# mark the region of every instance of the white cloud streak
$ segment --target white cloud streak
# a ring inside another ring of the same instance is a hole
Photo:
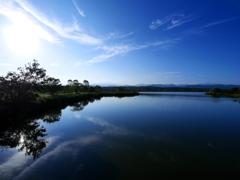
[[[79,27],[75,18],[73,24],[69,26],[65,26],[60,22],[58,20],[54,20],[54,22],[52,22],[47,18],[39,12],[24,0],[14,0],[16,1],[27,11],[33,16],[37,19],[42,23],[50,28],[56,32],[63,37],[75,40],[81,43],[86,44],[98,44],[102,41],[100,39],[90,36],[87,34],[82,32]]]
[[[189,15],[187,15],[180,13],[177,13],[170,15],[162,19],[159,19],[152,21],[150,25],[149,26],[150,29],[154,30],[158,28],[160,26],[167,25],[166,30],[169,30],[182,25],[195,19],[198,18],[198,17],[193,14]]]
[[[150,25],[149,26],[150,29],[154,30],[158,28],[158,27],[163,25],[170,21],[174,16],[175,15],[172,15],[168,16],[160,20],[161,19],[159,19],[152,21]]]
[[[103,41],[101,39],[91,36],[84,32],[83,31],[79,26],[77,21],[74,17],[71,24],[67,25],[63,23],[56,19],[51,20],[48,18],[42,13],[28,2],[24,0],[10,0],[8,1],[0,0],[1,3],[0,8],[0,13],[8,17],[12,22],[17,20],[19,16],[20,15],[33,24],[33,25],[38,26],[38,29],[42,31],[46,38],[44,39],[54,42],[59,42],[59,40],[51,34],[50,35],[50,31],[54,31],[59,36],[69,39],[71,39],[83,44],[94,45],[99,44]],[[18,14],[17,16],[15,15]]]
[[[135,32],[131,32],[126,34],[121,34],[117,32],[113,33],[109,33],[106,38],[107,39],[119,39],[127,37],[133,34]]]
[[[14,1],[8,1],[0,0],[0,14],[4,15],[5,16],[11,21],[13,25],[18,27],[27,26],[28,29],[32,29],[33,30],[38,34],[38,38],[44,39],[48,41],[58,43],[59,41],[59,40],[34,21],[34,18],[27,13],[29,12],[26,11]]]
[[[226,19],[219,21],[218,21],[204,25],[204,26],[197,28],[199,30],[213,26],[224,23],[235,20],[236,19],[238,18],[228,18],[230,19]]]
[[[104,50],[104,53],[98,56],[96,56],[90,60],[85,63],[91,64],[94,63],[98,63],[106,61],[115,56],[127,53],[133,51],[142,49],[150,47],[161,46],[162,49],[166,49],[167,45],[168,47],[173,45],[176,44],[179,39],[175,39],[173,40],[158,41],[142,45],[133,46],[129,45],[122,45],[110,46],[106,46],[98,47],[98,49],[100,49]]]
[[[196,28],[192,28],[192,29],[186,32],[189,34],[195,34],[197,35],[202,33],[204,31],[202,31],[203,29],[211,27],[217,25],[225,23],[232,21],[239,18],[235,17],[235,18],[231,18],[218,21],[206,24],[202,26]]]
[[[75,0],[72,0],[73,3],[79,14],[83,17],[85,17],[84,11],[81,10],[78,6]]]
[[[197,18],[198,17],[193,16],[195,15],[190,15],[186,16],[183,14],[180,14],[176,15],[176,16],[172,18],[171,22],[166,29],[167,30],[169,30],[182,25],[193,20]]]

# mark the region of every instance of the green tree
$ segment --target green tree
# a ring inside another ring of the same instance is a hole
[[[55,93],[60,90],[61,84],[60,80],[52,77],[48,77],[44,79],[45,80],[41,82],[43,83],[41,83],[44,88],[45,89],[50,92],[51,95]]]
[[[72,86],[73,84],[73,82],[70,78],[67,83],[68,86]]]
[[[36,92],[39,88],[39,86],[46,75],[46,70],[42,68],[39,67],[40,64],[36,61],[38,60],[33,60],[33,63],[29,63],[23,67],[18,67],[19,73],[13,72],[8,72],[6,76],[0,78],[0,100],[7,102],[13,103],[14,102],[18,104],[36,100],[37,96]]]
[[[74,80],[73,80],[72,84],[76,86],[80,85],[79,84],[78,80],[76,79]]]
[[[95,93],[100,93],[102,91],[102,87],[98,85],[97,85],[93,88],[95,89]]]
[[[84,79],[83,84],[88,87],[89,85],[89,83],[86,79],[85,81]]]
[[[219,88],[215,88],[217,87],[210,89],[210,92],[214,93],[212,94],[220,93],[222,90]]]
[[[122,86],[118,87],[117,86],[117,90],[121,92],[122,92],[126,89]]]
[[[83,83],[84,86],[82,88],[83,92],[88,92],[89,90],[89,82],[86,80],[84,80]]]
[[[72,87],[72,91],[76,93],[80,92],[81,88],[81,86],[82,84],[77,81],[79,80],[76,79],[72,81],[74,82],[71,84],[73,84]]]
[[[232,88],[227,91],[227,92],[231,94],[238,94],[239,92],[239,88]]]
[[[70,78],[67,82],[67,85],[64,87],[63,92],[66,93],[71,93],[73,89],[74,88],[71,88],[73,84],[73,82]]]

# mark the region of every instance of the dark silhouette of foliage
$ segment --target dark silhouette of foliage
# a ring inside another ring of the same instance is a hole
[[[2,127],[0,130],[0,145],[1,149],[5,149],[19,147],[18,151],[25,151],[25,155],[31,155],[34,157],[32,158],[37,158],[45,147],[46,147],[47,142],[43,137],[47,136],[46,132],[45,134],[46,130],[43,126],[40,126],[40,123],[35,120],[28,119],[28,117],[22,116],[21,118],[15,117],[15,122],[13,123],[10,118],[9,120],[1,123]]]
[[[70,88],[72,88],[72,92],[78,93],[81,92],[82,88],[82,84],[78,82],[79,81],[75,79],[73,82],[73,86]]]
[[[80,102],[75,103],[72,105],[70,105],[71,109],[69,110],[74,111],[79,111],[83,110],[83,109],[87,104],[88,106],[89,101],[82,101]]]
[[[239,94],[240,92],[240,88],[232,88],[227,90],[226,89],[226,93],[235,94]]]
[[[122,86],[118,87],[117,86],[117,90],[120,92],[122,92],[126,89]]]
[[[83,84],[81,83],[76,79],[72,81],[73,80],[69,79],[66,86],[64,87],[63,92],[64,93],[77,93],[84,92],[88,92],[89,84],[87,80],[84,80]]]
[[[42,151],[46,146],[48,142],[44,137],[47,136],[46,129],[44,126],[41,126],[39,119],[41,119],[45,122],[52,123],[60,120],[61,114],[61,109],[56,110],[46,114],[42,114],[38,112],[31,114],[27,113],[27,114],[22,113],[18,114],[12,113],[1,114],[0,129],[0,149],[3,150],[10,148],[17,148],[18,151],[24,151],[26,156],[29,155],[33,156],[34,159],[39,157]]]
[[[74,81],[73,79],[73,85],[75,86],[79,86],[80,84],[76,78]]]
[[[42,87],[47,91],[49,91],[51,95],[52,95],[61,89],[61,84],[60,80],[52,77],[46,77],[41,83]]]
[[[83,84],[81,83],[76,79],[72,81],[73,80],[69,79],[66,86],[65,87],[64,86],[63,93],[76,93],[85,92],[89,92],[90,89],[89,82],[86,80],[83,81]],[[93,91],[91,92],[94,92],[94,88]]]
[[[236,87],[235,88],[227,89],[214,88],[210,89],[210,91],[205,94],[210,95],[218,97],[240,97],[240,88]]]
[[[46,75],[46,70],[43,70],[45,69],[39,67],[40,64],[36,61],[38,60],[33,60],[33,63],[29,63],[23,67],[18,68],[19,72],[20,73],[12,72],[8,72],[6,76],[0,78],[0,100],[6,102],[10,103],[23,104],[27,102],[34,101],[36,100],[38,96],[35,92],[39,89],[40,82],[43,80]]]
[[[61,108],[65,108],[68,104],[73,104],[70,106],[72,111],[79,111],[83,109],[90,101],[95,100],[91,97],[85,97],[85,100],[80,100],[77,98],[66,98],[62,97],[66,100],[60,99],[54,100],[54,108],[56,104],[62,104],[61,107],[52,110],[48,113],[41,114],[41,112],[37,111],[32,114],[26,113],[28,114],[18,113],[20,114],[11,113],[1,114],[0,125],[0,149],[3,150],[10,148],[18,148],[18,151],[25,151],[25,155],[31,155],[34,159],[39,157],[39,156],[48,143],[44,137],[47,136],[46,129],[44,126],[41,126],[39,119],[42,119],[43,122],[49,123],[53,123],[60,120],[61,116]],[[52,106],[45,107],[46,105],[43,106],[46,108],[41,111],[44,112]],[[49,102],[46,103],[49,104]]]
[[[72,86],[73,84],[73,82],[70,78],[67,83],[68,86]]]
[[[86,79],[85,81],[84,79],[83,84],[88,87],[89,85],[89,83]]]
[[[97,94],[101,92],[102,91],[102,87],[98,85],[97,85],[93,88],[95,89],[95,93],[97,93]]]
[[[215,94],[216,93],[220,93],[222,90],[219,88],[215,88],[217,87],[210,89],[210,93],[211,92]]]
[[[50,113],[49,113],[43,117],[45,118],[41,119],[43,120],[43,122],[49,123],[53,123],[60,120],[61,116],[61,111],[58,110]]]

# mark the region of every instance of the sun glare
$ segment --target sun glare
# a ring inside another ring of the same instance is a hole
[[[19,142],[20,144],[21,142],[21,144],[25,141],[24,136],[21,135]]]
[[[37,35],[35,30],[34,32],[34,28],[27,26],[23,27],[14,25],[16,26],[12,26],[6,29],[5,33],[5,37],[8,47],[14,52],[20,54],[26,55],[36,53],[39,47],[39,40],[38,33]]]

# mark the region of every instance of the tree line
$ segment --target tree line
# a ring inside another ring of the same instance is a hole
[[[210,91],[206,94],[215,95],[240,95],[240,88],[237,87],[229,89],[223,89],[215,87],[215,88],[210,89]]]
[[[83,81],[83,83],[78,82],[78,80],[73,80],[69,79],[66,86],[62,86],[61,82],[58,78],[51,77],[46,74],[46,70],[40,67],[40,65],[37,60],[33,60],[33,62],[28,63],[23,67],[19,67],[17,72],[8,72],[6,76],[0,76],[0,99],[1,103],[15,103],[15,105],[19,105],[24,104],[28,102],[32,102],[36,101],[39,96],[39,93],[49,93],[50,95],[62,93],[76,93],[93,92],[97,93],[101,92],[101,86],[90,87],[89,82],[86,80]]]
[[[97,85],[95,87],[91,87],[89,84],[88,80],[84,80],[83,83],[80,83],[77,79],[73,80],[69,79],[67,82],[67,85],[63,88],[62,92],[65,93],[76,93],[87,92],[91,92],[100,93],[102,90],[101,86]]]

